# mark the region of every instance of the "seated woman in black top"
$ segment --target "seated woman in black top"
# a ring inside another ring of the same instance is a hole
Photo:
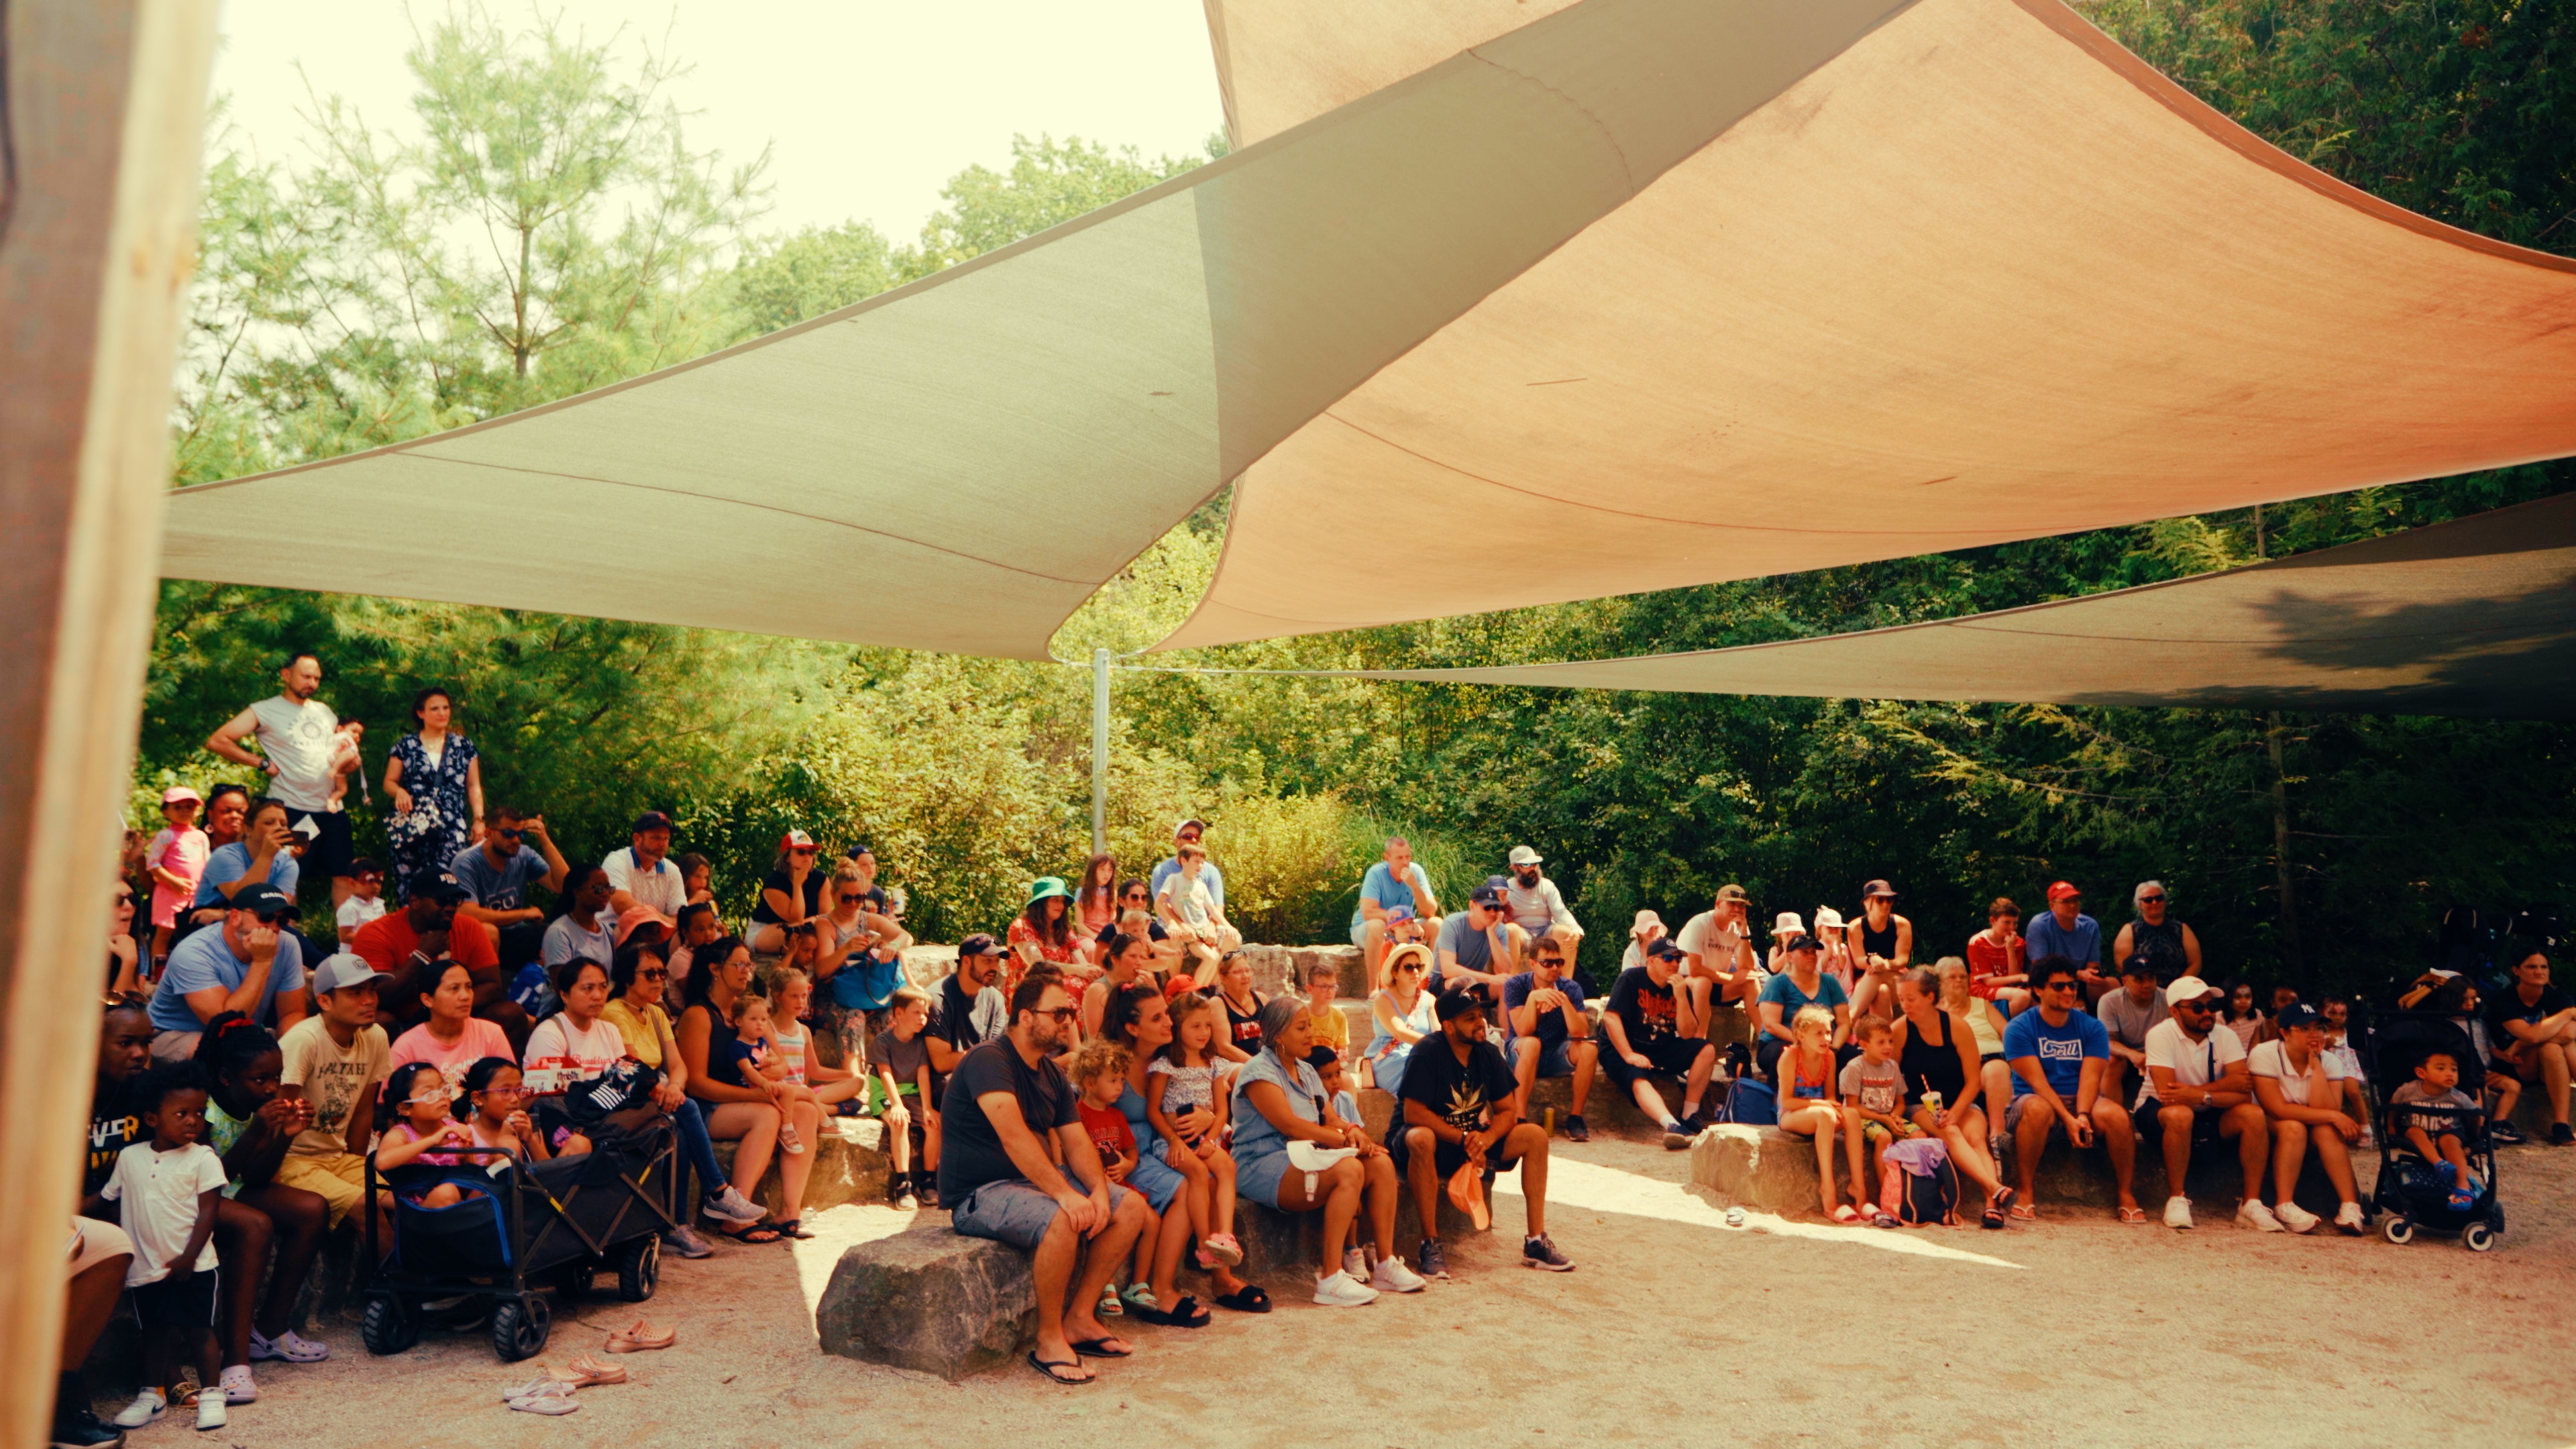
[[[1975,1037],[1966,1017],[1944,1010],[1939,1003],[1940,976],[1933,968],[1915,968],[1898,977],[1894,991],[1901,1011],[1894,1027],[1911,1120],[1944,1143],[1954,1164],[1987,1194],[1981,1226],[2001,1230],[2016,1193],[2002,1183],[1996,1163],[1988,1150],[1988,1115],[1979,1099],[1982,1080]],[[1937,1094],[1938,1106],[1926,1101],[1927,1094]]]

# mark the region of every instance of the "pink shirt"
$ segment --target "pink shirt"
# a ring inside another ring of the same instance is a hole
[[[452,1047],[433,1036],[426,1022],[406,1030],[391,1047],[388,1069],[410,1062],[425,1062],[437,1068],[450,1086],[462,1094],[464,1074],[478,1059],[495,1056],[516,1061],[505,1033],[497,1024],[478,1018],[468,1018],[460,1041]]]
[[[156,878],[153,886],[151,919],[154,926],[174,926],[177,914],[188,908],[211,849],[206,833],[197,828],[177,833],[166,827],[154,836],[147,849],[147,863],[187,881],[187,889],[175,890]]]

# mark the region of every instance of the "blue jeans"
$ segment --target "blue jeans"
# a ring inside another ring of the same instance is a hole
[[[684,1098],[682,1104],[670,1113],[682,1151],[698,1177],[701,1197],[710,1197],[722,1191],[729,1181],[718,1165],[699,1104],[694,1098]]]

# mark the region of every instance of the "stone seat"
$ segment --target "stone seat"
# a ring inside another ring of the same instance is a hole
[[[808,1178],[802,1211],[808,1215],[854,1201],[879,1202],[887,1200],[891,1161],[884,1149],[884,1124],[873,1118],[833,1118],[825,1120],[819,1141],[806,1144],[815,1164]],[[783,1206],[780,1170],[784,1153],[777,1153],[752,1196],[774,1214]],[[719,1165],[730,1173],[738,1142],[718,1141],[713,1145]]]
[[[828,1353],[933,1374],[952,1381],[1011,1362],[1035,1342],[1037,1312],[1029,1256],[994,1241],[959,1236],[949,1229],[946,1213],[926,1213],[907,1230],[852,1246],[843,1253],[817,1305],[815,1317],[820,1346]]]

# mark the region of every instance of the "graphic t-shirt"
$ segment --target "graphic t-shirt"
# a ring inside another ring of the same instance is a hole
[[[576,1026],[568,1013],[560,1013],[539,1023],[530,1035],[525,1053],[523,1082],[531,1094],[541,1096],[561,1093],[572,1083],[600,1076],[626,1055],[625,1038],[618,1028],[604,1018],[595,1019],[587,1029]],[[711,1066],[722,1041],[710,1040]]]
[[[97,1194],[112,1174],[119,1155],[129,1146],[149,1139],[138,1114],[130,1110],[127,1101],[128,1088],[121,1085],[103,1099],[94,1101],[89,1128],[89,1146],[82,1183],[83,1196]]]
[[[334,711],[313,699],[298,703],[278,694],[251,705],[259,749],[276,770],[267,794],[297,812],[327,811],[331,797],[333,737],[340,725]]]
[[[1855,1057],[1844,1066],[1840,1078],[1840,1090],[1844,1098],[1857,1104],[1862,1110],[1900,1117],[1905,1092],[1901,1065],[1894,1058],[1882,1064],[1873,1064],[1864,1057]]]
[[[2233,1032],[2214,1028],[2203,1041],[2193,1042],[2184,1032],[2179,1020],[2170,1018],[2147,1031],[2143,1050],[2147,1069],[2136,1102],[2158,1099],[2152,1070],[2161,1066],[2171,1071],[2178,1086],[2204,1086],[2224,1076],[2229,1065],[2246,1059],[2246,1048]]]
[[[1401,1085],[1401,1100],[1421,1103],[1452,1126],[1464,1131],[1483,1128],[1490,1110],[1511,1100],[1517,1089],[1517,1081],[1498,1050],[1482,1038],[1471,1043],[1464,1063],[1444,1035],[1426,1039],[1410,1055]]]
[[[2493,994],[2488,1000],[2486,1019],[2493,1037],[2501,1045],[2520,1045],[2505,1028],[2507,1022],[2517,1021],[2532,1025],[2575,1004],[2576,999],[2554,985],[2543,986],[2538,1002],[2527,1006],[2521,1000],[2518,984]]]
[[[2011,1018],[2004,1032],[2004,1054],[2008,1063],[2035,1056],[2050,1087],[2071,1106],[2079,1090],[2082,1064],[2087,1059],[2109,1059],[2108,1033],[2097,1019],[2080,1010],[2071,1010],[2063,1027],[2049,1024],[2042,1009],[2030,1008]],[[2012,1093],[2017,1097],[2035,1094],[2034,1089],[2015,1070]]]
[[[1722,927],[1717,923],[1715,910],[1700,912],[1688,920],[1675,938],[1675,944],[1685,952],[1699,955],[1710,968],[1732,973],[1740,961],[1735,945],[1749,938],[1745,928],[1731,921]]]
[[[1015,1098],[1024,1124],[1042,1142],[1058,1129],[1080,1122],[1076,1093],[1052,1058],[1042,1057],[1032,1068],[1008,1037],[986,1042],[967,1053],[950,1080],[941,1108],[943,1145],[938,1184],[943,1203],[954,1205],[987,1182],[1021,1179],[1022,1174],[1003,1146],[979,1099],[988,1093],[1007,1092]]]
[[[940,983],[938,1005],[924,1034],[939,1037],[957,1051],[966,1052],[1001,1035],[1008,1027],[1008,1008],[1000,991],[987,985],[970,1000],[963,989],[960,977],[953,973]]]
[[[1605,1006],[1605,1012],[1620,1018],[1629,1048],[1644,1053],[1651,1044],[1677,1035],[1676,993],[1673,984],[1656,985],[1647,966],[1625,969],[1615,981]]]
[[[2465,1114],[2479,1111],[2478,1102],[2456,1088],[2437,1092],[2420,1081],[2407,1081],[2391,1093],[2388,1099],[2400,1131],[2412,1127],[2421,1129],[2437,1140],[2444,1132],[2458,1134],[2465,1130],[2469,1119]]]
[[[497,911],[526,909],[525,887],[532,881],[540,881],[550,872],[544,855],[522,842],[515,855],[508,856],[500,866],[492,865],[481,844],[470,846],[456,854],[449,863],[449,870],[457,882],[482,907]]]
[[[1095,1107],[1086,1102],[1078,1102],[1078,1114],[1087,1134],[1092,1140],[1104,1166],[1117,1158],[1136,1156],[1136,1143],[1132,1127],[1124,1113],[1116,1107],[1102,1108]]]
[[[349,1119],[369,1083],[383,1080],[389,1071],[390,1047],[382,1026],[371,1025],[359,1029],[345,1049],[330,1036],[324,1019],[316,1014],[300,1021],[279,1040],[284,1065],[280,1084],[300,1088],[313,1109],[312,1124],[298,1134],[288,1149],[292,1155],[330,1157],[346,1154]]]

